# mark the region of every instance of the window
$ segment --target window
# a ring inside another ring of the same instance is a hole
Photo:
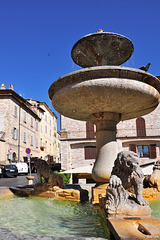
[[[31,144],[33,147],[33,136],[31,136]]]
[[[38,148],[38,139],[36,139],[36,148]]]
[[[12,139],[13,139],[17,140],[18,138],[18,129],[14,127],[13,126],[12,133]]]
[[[137,153],[138,154],[140,158],[145,158],[156,159],[157,155],[156,150],[156,144],[145,145],[141,145],[131,144],[130,146],[130,150]]]
[[[95,159],[96,157],[96,146],[86,146],[85,149],[85,159]]]
[[[24,110],[24,121],[26,124],[26,112]]]
[[[137,118],[136,121],[136,125],[137,135],[138,137],[142,137],[146,136],[146,133],[145,120],[144,118],[140,117],[141,118]]]
[[[31,116],[31,127],[33,127],[33,118]]]
[[[36,129],[38,132],[38,122],[36,122]]]
[[[26,132],[24,132],[24,139],[23,140],[25,144],[26,142]]]
[[[40,119],[42,119],[42,112],[40,112],[40,116],[39,114]]]
[[[14,106],[14,116],[17,117],[17,106]]]
[[[45,126],[45,131],[47,134],[47,126]]]
[[[139,157],[142,157],[140,158],[145,157],[149,157],[149,149],[148,145],[140,145],[142,146],[137,146],[138,153]]]
[[[94,138],[95,137],[94,134],[94,124],[91,122],[86,122],[86,138]]]
[[[45,144],[46,152],[47,150],[47,142],[46,140]]]
[[[45,121],[47,121],[47,115],[45,115]]]

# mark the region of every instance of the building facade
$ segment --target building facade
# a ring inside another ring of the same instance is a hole
[[[2,83],[0,91],[0,149],[1,157],[0,162],[6,163],[11,160],[16,161],[20,160],[23,161],[26,156],[25,149],[30,147],[31,151],[31,157],[46,158],[47,161],[47,155],[52,156],[52,159],[56,160],[58,159],[57,148],[57,144],[53,145],[55,141],[53,136],[58,137],[55,133],[57,130],[57,118],[55,114],[50,111],[49,107],[45,103],[41,103],[30,99],[25,99],[13,91],[12,85],[10,85],[9,89],[5,89],[5,85]],[[44,150],[41,149],[42,145],[42,136],[46,144]],[[46,125],[49,132],[46,134],[44,129]],[[49,120],[44,123],[45,116],[48,116]],[[48,128],[51,123],[52,127]],[[51,133],[50,128],[53,128]],[[44,132],[45,138],[42,134]],[[43,129],[43,131],[40,130]]]
[[[87,122],[75,120],[66,117],[62,115],[61,116],[61,126],[60,147],[60,159],[62,167],[63,168],[68,170],[69,169],[76,168],[87,165],[93,164],[95,160],[96,156],[96,141],[94,133],[95,131],[95,127],[91,122]]]
[[[39,103],[38,107],[44,111],[44,113],[40,115],[41,120],[40,129],[40,154],[43,159],[48,159],[46,160],[54,161],[58,162],[59,158],[58,143],[57,122],[57,117],[50,109],[45,103]]]

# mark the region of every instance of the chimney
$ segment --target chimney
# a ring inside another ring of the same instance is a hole
[[[10,83],[9,88],[10,90],[14,90],[12,83],[11,85]]]
[[[1,89],[2,90],[6,89],[4,82],[3,84],[2,82]]]

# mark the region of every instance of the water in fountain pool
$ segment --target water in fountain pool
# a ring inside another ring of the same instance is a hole
[[[156,199],[158,200],[150,200],[149,202],[151,209],[151,215],[155,217],[160,220],[160,199]]]
[[[109,238],[107,230],[103,219],[99,210],[94,207],[88,203],[82,204],[80,203],[64,201],[52,199],[40,198],[36,197],[32,198],[18,197],[15,196],[11,197],[0,198],[0,209],[1,215],[0,222],[0,226],[5,227],[13,231],[21,234],[34,235],[50,236],[61,237],[96,237]]]

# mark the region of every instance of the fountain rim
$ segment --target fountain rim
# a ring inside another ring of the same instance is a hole
[[[117,65],[116,63],[115,65],[118,66],[122,64],[128,60],[132,55],[134,51],[134,46],[131,40],[127,37],[123,35],[117,33],[109,32],[94,32],[96,33],[91,33],[84,36],[79,39],[73,46],[71,50],[71,57],[74,62],[78,65],[85,68],[86,67],[90,67],[94,66],[94,65],[83,63],[84,62],[77,60],[80,58],[77,58],[76,50],[79,49],[79,44],[81,47],[81,43],[85,41],[89,41],[93,39],[92,38],[96,36],[113,37],[118,39],[118,38],[122,40],[122,39],[126,41],[127,41],[130,46],[130,53],[126,56],[124,58],[123,49],[122,50],[121,54],[122,54],[124,59],[123,61],[119,60]],[[109,64],[109,62],[107,65],[114,65],[112,61],[112,63]],[[87,46],[86,47],[87,49]],[[97,53],[98,55],[98,52]],[[121,58],[122,60],[122,57]]]
[[[106,78],[125,78],[143,82],[155,88],[160,94],[160,80],[156,77],[149,73],[139,69],[126,67],[118,66],[97,66],[95,67],[91,67],[78,70],[67,74],[60,77],[51,84],[48,91],[49,98],[52,100],[53,95],[62,88],[74,83],[90,80]]]

